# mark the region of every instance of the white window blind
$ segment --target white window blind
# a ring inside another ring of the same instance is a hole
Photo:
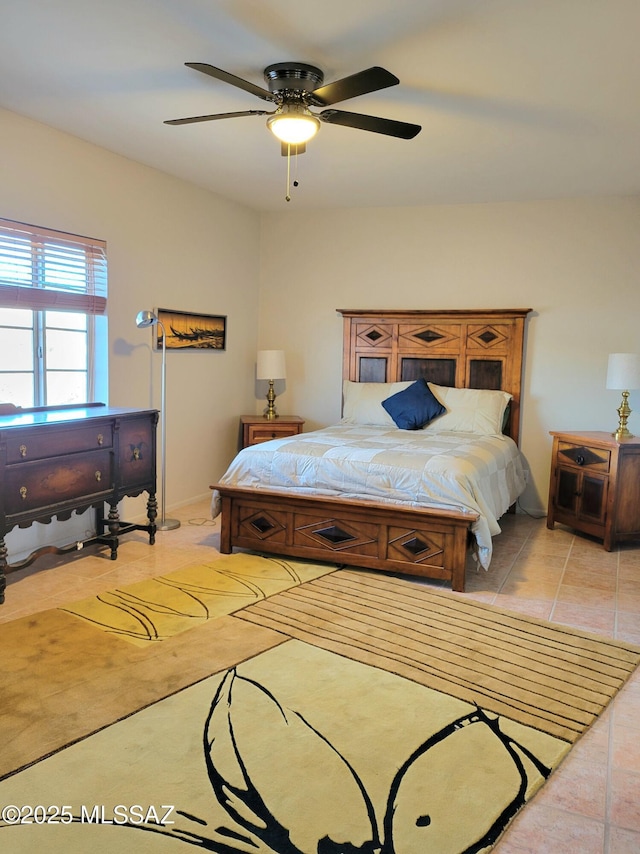
[[[105,313],[107,302],[107,265],[105,241],[65,233],[0,218],[0,306],[7,308],[20,308],[40,310],[74,311],[97,315]]]

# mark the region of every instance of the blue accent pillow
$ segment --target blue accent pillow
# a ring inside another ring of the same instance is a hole
[[[382,405],[399,429],[414,430],[421,429],[435,418],[445,413],[447,408],[434,396],[425,379],[421,378],[407,388],[382,401]]]

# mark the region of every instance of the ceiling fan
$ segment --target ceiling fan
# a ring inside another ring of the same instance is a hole
[[[250,110],[192,117],[165,121],[170,126],[245,116],[268,115],[267,126],[281,142],[283,155],[304,153],[306,143],[316,134],[322,123],[335,124],[404,139],[413,139],[420,131],[422,126],[389,119],[334,109],[324,109],[318,113],[311,112],[311,107],[329,107],[335,103],[399,84],[399,79],[383,68],[375,66],[325,85],[323,72],[315,66],[300,62],[285,62],[269,65],[263,72],[268,90],[207,63],[187,62],[186,66],[241,89],[275,105],[276,110]]]

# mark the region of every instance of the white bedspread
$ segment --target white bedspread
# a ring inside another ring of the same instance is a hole
[[[466,433],[436,433],[422,430],[407,431],[394,428],[359,426],[340,424],[316,431],[273,440],[243,449],[236,457],[220,480],[222,484],[266,490],[335,496],[407,504],[411,506],[449,508],[481,514],[472,527],[476,539],[478,560],[485,569],[489,567],[492,551],[491,537],[501,531],[497,521],[524,490],[525,484],[521,454],[513,440],[505,436],[483,436]],[[218,515],[220,507],[219,495],[215,490],[212,501],[212,516]]]

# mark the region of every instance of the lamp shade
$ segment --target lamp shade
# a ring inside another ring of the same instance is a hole
[[[629,353],[615,353],[609,355],[606,385],[607,389],[621,390],[640,389],[640,355]]]
[[[158,319],[154,312],[150,310],[142,310],[137,314],[136,319],[136,324],[138,328],[145,328],[150,326],[158,322]]]
[[[320,127],[320,122],[307,108],[299,104],[284,104],[271,116],[267,120],[267,126],[272,133],[283,142],[294,145],[306,143],[316,134]]]
[[[256,378],[262,380],[286,379],[285,353],[281,350],[259,350],[257,356],[257,367]]]

